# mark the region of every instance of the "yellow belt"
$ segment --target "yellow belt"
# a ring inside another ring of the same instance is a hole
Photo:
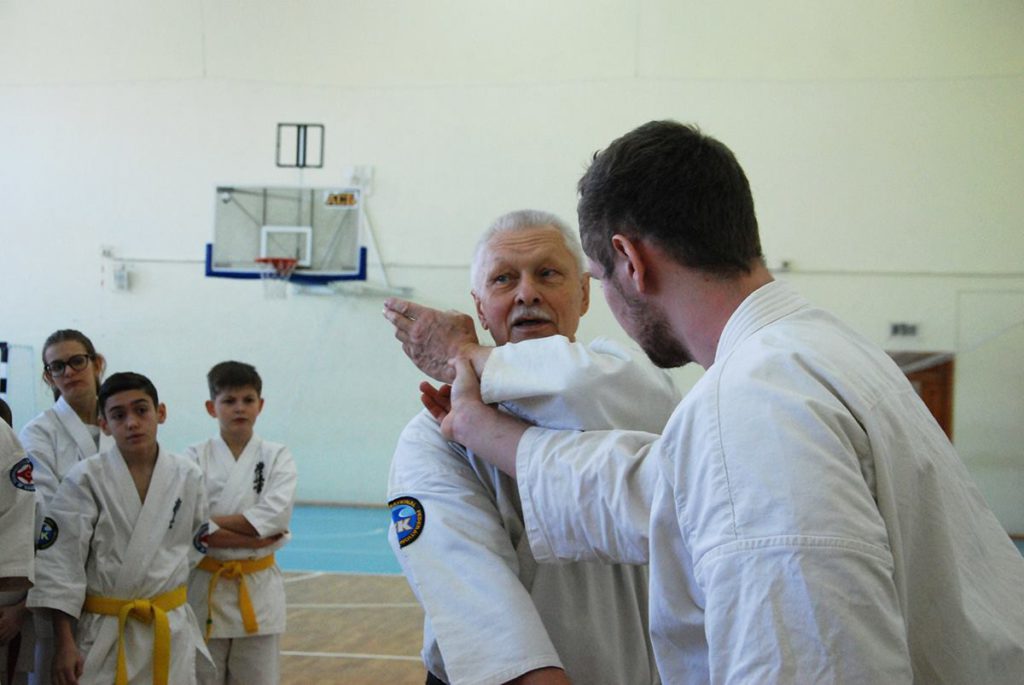
[[[85,611],[98,614],[118,617],[119,627],[116,685],[127,685],[128,680],[125,656],[124,633],[126,622],[129,616],[148,624],[153,623],[153,685],[167,685],[169,672],[171,637],[167,612],[185,604],[187,600],[187,589],[184,585],[150,599],[125,599],[95,596],[87,596],[83,607]]]
[[[239,583],[238,592],[238,604],[245,628],[247,633],[256,633],[259,627],[251,601],[246,582],[245,575],[268,569],[274,565],[275,561],[274,554],[254,560],[221,561],[208,556],[203,557],[198,565],[199,569],[212,573],[208,588],[208,612],[206,622],[205,638],[209,640],[213,628],[214,590],[221,578],[232,579],[238,579]]]

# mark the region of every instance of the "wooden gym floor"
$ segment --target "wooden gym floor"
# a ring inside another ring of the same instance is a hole
[[[281,641],[282,685],[422,685],[425,681],[425,673],[419,654],[422,644],[423,614],[403,575],[376,575],[287,572],[285,576],[287,603],[287,630]]]

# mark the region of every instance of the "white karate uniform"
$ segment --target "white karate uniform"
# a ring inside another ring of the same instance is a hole
[[[81,460],[113,446],[113,438],[103,435],[98,426],[87,426],[61,396],[54,404],[22,428],[19,437],[26,452],[33,459],[35,484],[44,506],[54,495],[60,482],[72,467]]]
[[[284,445],[268,442],[254,435],[236,460],[224,440],[218,436],[189,447],[187,452],[203,473],[210,516],[242,514],[263,538],[283,532],[285,536],[272,545],[258,549],[234,548],[210,548],[207,555],[222,561],[264,558],[283,547],[290,538],[288,530],[294,505],[297,472],[291,453]],[[210,647],[220,674],[216,682],[224,682],[225,672],[232,674],[236,681],[251,684],[279,681],[277,637],[285,631],[286,604],[282,573],[277,564],[244,577],[259,626],[257,633],[247,634],[238,603],[238,580],[221,578],[214,592],[214,611]],[[208,590],[211,572],[195,568],[189,586],[189,601],[200,621],[205,622],[209,611]],[[211,531],[217,528],[211,521]]]
[[[1019,684],[1024,674],[1024,561],[975,488],[958,456],[905,377],[881,350],[783,284],[771,283],[751,294],[730,318],[719,341],[715,361],[673,415],[661,439],[617,431],[584,435],[530,428],[519,445],[516,471],[536,557],[543,560],[605,557],[641,563],[649,557],[636,542],[650,536],[651,627],[661,678],[670,683],[880,683]],[[653,509],[647,528],[605,506],[610,495],[624,490]],[[588,479],[580,463],[603,459],[623,470],[623,478]]]
[[[34,577],[34,522],[35,500],[32,466],[11,428],[4,422],[0,420],[0,578],[27,578],[30,582]],[[33,630],[31,617],[23,622],[15,667],[17,673],[15,683],[24,682],[25,674],[33,669]],[[0,591],[0,607],[8,607],[20,603],[26,596],[26,590]],[[9,663],[8,643],[0,643],[0,682],[5,677]]]
[[[28,456],[32,459],[34,480],[36,488],[36,510],[35,531],[39,531],[44,519],[46,505],[54,495],[60,483],[71,468],[80,461],[114,445],[113,439],[103,434],[98,426],[84,424],[64,398],[60,397],[51,408],[44,411],[22,428],[19,436]],[[51,622],[44,616],[36,614],[34,618],[35,646],[35,666],[31,681],[37,685],[49,685],[51,681],[50,672],[54,646]]]
[[[116,447],[80,462],[68,472],[48,506],[47,516],[52,519],[57,535],[50,546],[37,551],[37,584],[29,593],[29,607],[55,609],[77,618],[77,643],[85,662],[81,685],[110,683],[115,675],[118,640],[118,617],[82,611],[86,595],[128,599],[153,598],[187,584],[190,566],[198,559],[202,545],[200,535],[207,516],[200,471],[189,459],[160,449],[144,504],[140,501],[130,471]],[[170,683],[195,683],[196,651],[209,659],[195,616],[187,602],[167,613],[171,634]],[[153,627],[129,618],[124,629],[129,683],[151,683],[153,657]]]
[[[429,414],[423,412],[412,419],[400,437],[391,468],[388,499],[415,498],[422,506],[423,526],[417,539],[400,547],[393,522],[388,538],[425,613],[423,660],[429,672],[451,683],[500,683],[541,667],[563,667],[573,681],[592,685],[653,683],[658,681],[647,636],[646,569],[639,566],[615,566],[598,563],[536,564],[527,544],[515,481],[444,438]],[[660,430],[680,396],[668,376],[639,356],[604,338],[588,346],[556,336],[496,347],[487,362],[481,381],[484,398],[488,403],[503,402],[507,409],[536,423],[585,429],[622,425],[645,425],[652,431]]]

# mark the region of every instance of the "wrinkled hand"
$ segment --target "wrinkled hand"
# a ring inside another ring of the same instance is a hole
[[[18,634],[21,629],[26,613],[23,601],[13,605],[0,608],[0,644],[4,644],[10,641]]]
[[[454,369],[448,362],[468,346],[480,346],[473,320],[470,316],[453,310],[442,311],[397,298],[388,298],[385,302],[383,315],[395,328],[395,336],[402,344],[403,350],[410,359],[423,373],[443,383],[451,383],[455,376]]]
[[[421,401],[424,406],[438,423],[440,424],[451,410],[451,385],[445,384],[437,388],[427,382],[422,382],[419,386],[421,393]]]

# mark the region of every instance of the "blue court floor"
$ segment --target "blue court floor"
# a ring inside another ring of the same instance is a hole
[[[291,529],[292,539],[276,556],[280,568],[285,571],[309,571],[369,574],[401,574],[401,569],[386,539],[391,514],[384,508],[335,507],[298,505],[294,509]]]
[[[299,505],[295,508],[292,520],[292,539],[276,556],[281,570],[294,571],[372,574],[401,574],[401,569],[386,539],[390,516],[386,508],[335,507]],[[1024,540],[1016,540],[1016,545],[1024,555]]]

